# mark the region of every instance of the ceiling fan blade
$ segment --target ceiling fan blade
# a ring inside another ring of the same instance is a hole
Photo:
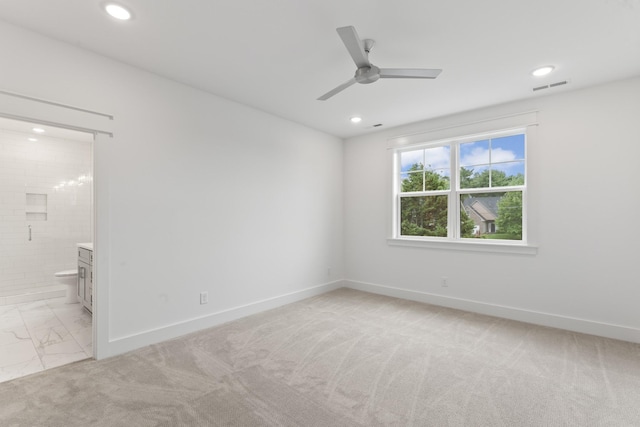
[[[318,100],[322,100],[322,101],[326,100],[345,89],[352,85],[356,83],[356,81],[355,77],[335,88],[318,98],[316,99]]]
[[[364,46],[353,26],[343,27],[337,28],[338,33],[355,63],[358,68],[371,66],[368,57],[368,56],[364,49]]]
[[[415,78],[434,79],[441,73],[442,69],[409,69],[381,68],[379,73],[381,78]]]

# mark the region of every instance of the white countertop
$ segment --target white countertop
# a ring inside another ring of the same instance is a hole
[[[93,251],[93,243],[79,243],[78,242],[77,247],[82,248]]]

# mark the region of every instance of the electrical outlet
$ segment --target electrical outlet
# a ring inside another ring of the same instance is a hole
[[[444,276],[442,276],[441,279],[441,286],[443,287],[447,287],[449,286],[448,281],[448,277]]]
[[[201,292],[200,295],[200,304],[207,304],[209,299],[208,298],[208,292]]]
[[[327,277],[330,277],[331,275],[331,267],[328,267],[327,270]]]

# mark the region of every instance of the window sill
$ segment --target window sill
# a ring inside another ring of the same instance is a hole
[[[531,245],[519,243],[490,242],[484,241],[480,242],[472,241],[432,240],[417,238],[401,237],[403,238],[387,238],[388,245],[393,246],[419,247],[421,248],[449,250],[494,253],[500,253],[524,255],[537,255],[538,247]]]

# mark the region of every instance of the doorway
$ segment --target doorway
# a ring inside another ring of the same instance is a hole
[[[93,216],[93,134],[54,126],[0,117],[0,255],[0,382],[80,360],[93,357],[93,318],[90,311],[76,298],[77,286],[64,284],[76,279],[78,268],[78,248],[92,245],[94,232]]]

